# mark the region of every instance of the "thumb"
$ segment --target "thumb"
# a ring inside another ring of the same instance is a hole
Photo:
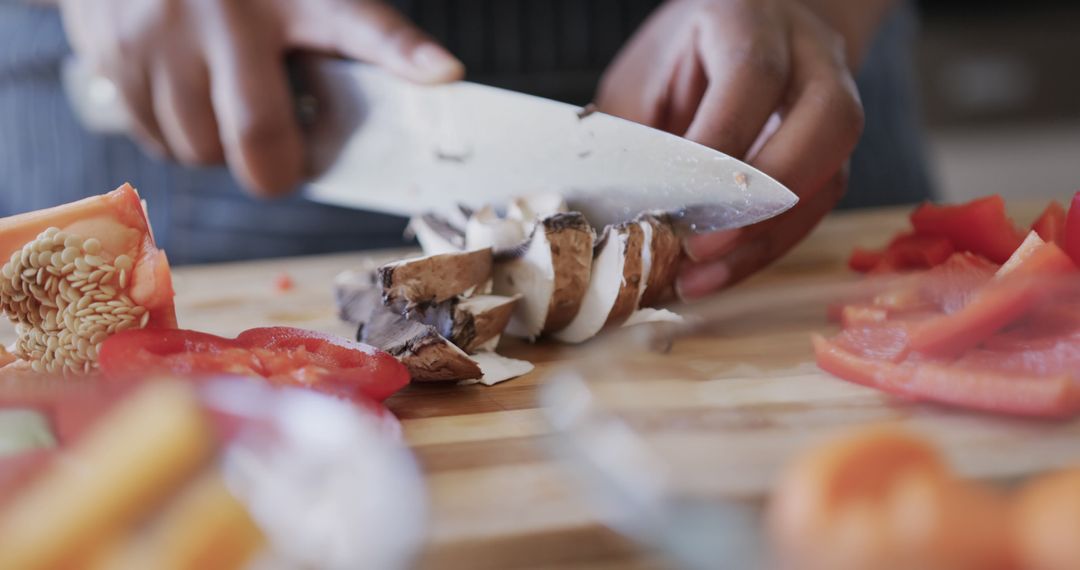
[[[377,0],[318,3],[328,7],[317,9],[313,8],[314,2],[300,2],[297,17],[287,17],[292,44],[333,53],[374,64],[405,79],[420,83],[440,83],[458,80],[464,76],[464,65],[397,10]]]

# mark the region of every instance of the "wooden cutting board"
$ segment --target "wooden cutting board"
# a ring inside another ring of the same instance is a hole
[[[902,422],[938,440],[958,470],[976,476],[1014,476],[1080,461],[1080,422],[1050,423],[1009,420],[898,401],[824,375],[814,367],[807,333],[827,328],[820,311],[775,314],[767,326],[678,342],[671,353],[655,355],[655,366],[672,377],[670,384],[654,382],[627,397],[640,406],[685,410],[689,422],[730,422],[732,437],[719,444],[689,435],[671,443],[676,452],[701,454],[704,473],[714,473],[733,489],[754,493],[764,492],[778,468],[800,447],[854,425],[886,420]],[[537,388],[554,365],[581,354],[577,348],[510,343],[505,353],[537,363],[535,373],[497,386],[415,386],[390,399],[388,405],[403,420],[406,436],[426,474],[431,508],[430,540],[421,562],[424,567],[500,568],[553,566],[630,568],[661,566],[659,559],[604,528],[563,468],[548,456],[549,427],[537,407]],[[334,275],[342,270],[401,256],[397,251],[176,268],[177,309],[182,326],[230,336],[253,326],[276,324],[310,328],[352,336],[352,328],[337,321],[330,288]],[[782,285],[798,289],[801,283],[844,278],[846,253],[856,244],[877,247],[906,225],[907,208],[833,215],[797,250],[740,289]],[[1017,207],[1016,218],[1025,223],[1037,214],[1038,204]],[[277,291],[274,280],[285,273],[297,284],[291,291]],[[693,370],[694,390],[678,375]],[[692,314],[693,306],[678,309]]]

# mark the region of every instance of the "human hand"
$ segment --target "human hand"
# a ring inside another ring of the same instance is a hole
[[[69,40],[79,57],[117,85],[132,118],[134,135],[145,147],[186,164],[214,164],[226,161],[239,181],[258,195],[276,195],[291,190],[301,179],[303,168],[303,152],[283,58],[290,49],[309,49],[374,63],[404,78],[425,84],[459,79],[465,72],[461,63],[392,8],[375,0],[63,0],[59,1]]]
[[[605,74],[598,95],[598,107],[606,112],[672,132],[747,161],[789,187],[801,200],[793,209],[769,221],[749,227],[693,236],[684,242],[687,259],[681,267],[677,287],[682,299],[697,298],[736,282],[778,258],[803,238],[838,201],[847,185],[842,170],[862,132],[864,114],[846,60],[843,40],[809,9],[797,0],[670,0],[648,19]]]

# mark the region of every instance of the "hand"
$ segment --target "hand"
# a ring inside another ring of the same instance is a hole
[[[838,201],[846,186],[846,177],[841,171],[863,130],[863,113],[853,79],[846,64],[843,40],[803,4],[795,0],[672,0],[655,12],[618,56],[601,83],[597,105],[604,111],[678,134],[749,162],[791,188],[801,199],[794,209],[770,221],[742,229],[692,236],[684,244],[688,259],[681,268],[677,286],[682,299],[697,298],[734,283],[778,258],[805,236]]]
[[[299,48],[336,54],[377,64],[406,79],[426,83],[456,80],[464,74],[462,64],[393,9],[376,0],[61,0],[61,9],[69,40],[78,55],[116,83],[133,118],[135,135],[143,145],[187,164],[215,164],[225,160],[241,183],[260,195],[275,195],[291,190],[300,180],[303,168],[303,153],[283,60],[286,51]]]

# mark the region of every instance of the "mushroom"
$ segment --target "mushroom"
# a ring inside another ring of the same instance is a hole
[[[433,213],[426,213],[412,218],[407,228],[407,232],[416,238],[425,254],[430,255],[458,252],[466,248],[466,235],[463,226],[454,225],[449,219]]]
[[[643,283],[639,307],[651,307],[661,302],[667,297],[673,286],[682,252],[681,244],[667,215],[647,213],[638,217],[638,221],[645,233],[646,248],[643,252]]]
[[[526,235],[530,233],[537,220],[556,214],[568,212],[568,208],[564,198],[560,194],[552,193],[541,193],[519,197],[512,200],[507,208],[506,218],[520,222],[525,231]]]
[[[642,255],[644,232],[639,224],[631,222],[607,227],[597,243],[590,280],[578,313],[568,326],[554,335],[557,340],[568,343],[581,343],[593,337],[609,324],[619,324],[632,314],[636,308],[642,281]]]
[[[406,307],[442,302],[460,295],[468,295],[489,281],[492,273],[492,252],[490,248],[476,250],[433,255],[404,260],[383,265],[377,269],[377,279],[382,289],[384,303],[406,302]]]
[[[492,207],[488,206],[477,211],[467,222],[465,228],[465,244],[468,249],[489,248],[497,252],[514,248],[520,245],[526,238],[527,234],[522,223],[518,220],[500,217]]]
[[[473,357],[483,372],[478,382],[489,386],[527,374],[535,368],[531,362],[510,358],[492,352],[478,353]]]
[[[542,333],[561,330],[573,320],[579,309],[588,284],[591,269],[594,232],[579,212],[553,214],[538,221],[529,239],[517,248],[500,254],[494,268],[494,293],[506,296],[521,295],[507,329],[507,333],[533,340]]]
[[[379,305],[358,331],[358,340],[381,349],[396,357],[407,367],[414,381],[453,381],[480,378],[483,374],[478,364],[463,351],[440,334],[433,326],[409,320],[389,308]]]
[[[377,311],[385,309],[406,319],[434,327],[437,332],[462,349],[470,353],[493,349],[513,313],[513,308],[519,297],[507,297],[491,295],[479,295],[468,298],[454,298],[441,303],[421,305],[410,308],[404,303],[399,301],[386,306],[370,272],[349,271],[340,273],[335,280],[335,293],[340,319],[359,326],[369,326],[372,315]]]
[[[473,354],[483,349],[491,340],[500,336],[510,320],[518,296],[510,297],[491,295],[479,295],[469,298],[455,299],[409,312],[406,317],[421,323],[433,326],[438,332],[468,353]]]

